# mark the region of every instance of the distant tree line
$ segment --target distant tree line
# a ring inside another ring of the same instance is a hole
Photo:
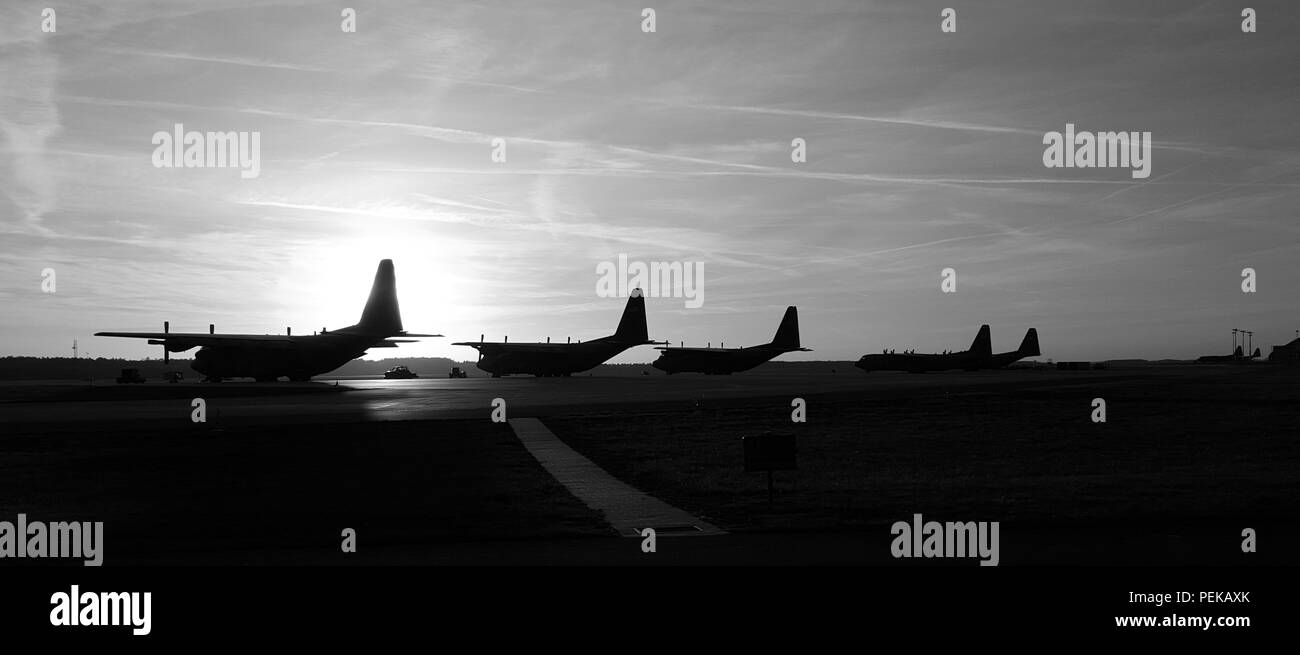
[[[161,358],[131,359],[9,356],[0,358],[0,380],[80,380],[117,378],[123,368],[136,368],[148,380],[162,380],[166,371],[180,371],[188,381],[201,377],[191,367],[192,359],[173,358],[165,365]],[[473,361],[459,361],[438,357],[430,358],[411,357],[377,360],[353,360],[321,377],[378,376],[396,366],[406,366],[421,377],[446,377],[451,368],[458,366],[471,377],[483,377],[489,375],[476,367]],[[781,374],[796,375],[849,374],[855,371],[852,361],[807,361],[785,362],[776,361],[766,363],[744,374]],[[626,376],[665,375],[647,363],[603,364],[591,370],[576,375]]]

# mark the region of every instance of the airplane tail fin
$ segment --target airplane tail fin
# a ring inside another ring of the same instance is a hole
[[[629,296],[625,309],[613,338],[618,342],[641,343],[649,341],[644,298],[643,294],[640,289],[634,289]]]
[[[797,310],[795,306],[790,306],[786,310],[782,320],[770,345],[796,350],[800,348],[800,341]]]
[[[971,353],[988,357],[991,357],[992,353],[990,330],[990,326],[986,324],[981,326],[979,331],[969,350]]]
[[[1030,328],[1019,347],[1018,354],[1024,357],[1032,357],[1041,356],[1037,332],[1035,328]]]
[[[1244,355],[1242,347],[1239,344],[1235,349],[1233,356],[1237,358],[1243,357]]]
[[[1261,350],[1258,348],[1256,348],[1251,358],[1258,358],[1262,356]]]
[[[360,320],[356,327],[367,333],[386,334],[396,334],[403,331],[396,291],[395,274],[392,260],[384,259],[379,263],[371,290]]]

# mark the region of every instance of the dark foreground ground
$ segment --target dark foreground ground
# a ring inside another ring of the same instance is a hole
[[[245,427],[235,431],[196,428],[162,432],[105,429],[90,435],[9,436],[2,441],[5,455],[0,461],[0,520],[14,521],[20,511],[30,520],[104,520],[105,563],[348,563],[341,549],[341,530],[352,527],[358,535],[358,553],[407,548],[436,551],[441,543],[486,540],[506,541],[613,534],[538,465],[520,445],[508,425],[479,421],[381,422],[314,426],[311,431]]]
[[[259,425],[256,409],[276,399],[247,401],[244,419],[198,426],[182,420],[189,410],[182,397],[170,420],[77,420],[77,403],[39,403],[44,413],[22,412],[23,421],[0,424],[0,520],[103,520],[106,564],[926,564],[890,557],[890,525],[920,512],[929,521],[1000,521],[1001,564],[1202,565],[1290,564],[1299,544],[1300,388],[1293,370],[1204,367],[1159,373],[1095,372],[1075,377],[1029,373],[854,377],[841,387],[698,377],[619,382],[641,393],[586,405],[576,380],[520,380],[465,392],[464,405],[428,406],[430,412],[461,413],[473,405],[481,419],[358,421],[376,411],[395,413],[416,394],[437,393],[420,387],[312,395],[311,409],[356,403],[368,412],[339,411],[334,422]],[[499,393],[511,398],[511,416],[539,415],[556,434],[617,477],[732,532],[724,537],[662,537],[654,554],[642,553],[639,540],[620,538],[540,468],[505,425],[490,423],[486,398]],[[740,438],[766,430],[792,432],[799,438],[799,470],[777,473],[778,495],[769,506],[763,474],[743,472]],[[792,389],[807,402],[807,423],[790,423]],[[1259,553],[1242,554],[1240,532],[1247,527],[1259,531]],[[358,552],[344,555],[339,548],[344,527],[357,530]],[[113,400],[82,403],[96,417],[112,417]],[[1096,396],[1107,400],[1107,423],[1089,420]],[[50,563],[29,559],[2,561],[0,565]]]
[[[1215,369],[1158,378],[1112,375],[1073,384],[1040,384],[1025,378],[995,388],[888,392],[871,395],[833,394],[806,397],[806,423],[792,423],[792,397],[704,402],[688,411],[640,409],[548,418],[550,429],[619,478],[730,531],[746,534],[812,534],[865,532],[883,549],[894,521],[910,521],[915,513],[936,521],[1000,521],[1005,552],[1012,562],[1058,563],[1187,564],[1291,563],[1300,539],[1300,386],[1293,371]],[[769,501],[765,475],[743,469],[743,438],[764,432],[794,434],[798,443],[798,470],[776,472],[776,495]],[[1269,553],[1242,554],[1242,529],[1263,526],[1277,539]],[[1106,401],[1106,422],[1094,423],[1092,401],[1099,397]]]
[[[806,423],[792,423],[790,400],[710,402],[695,410],[633,410],[546,419],[552,430],[623,480],[708,514],[731,530],[822,529],[871,524],[926,510],[951,516],[1011,520],[1097,520],[1121,517],[1142,521],[1214,517],[1263,519],[1295,514],[1300,468],[1300,403],[1295,386],[1248,385],[1238,379],[1231,389],[1195,383],[1153,389],[1137,380],[1095,391],[1107,401],[1107,422],[1091,421],[1093,390],[1075,387],[903,395],[868,399],[809,396]],[[764,475],[744,472],[742,439],[766,431],[795,434],[799,444],[799,471],[777,473],[778,502],[768,507]]]

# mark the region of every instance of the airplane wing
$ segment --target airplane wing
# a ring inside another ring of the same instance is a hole
[[[480,342],[458,342],[450,345],[456,345],[473,347],[483,353],[492,353],[508,351],[515,352],[566,352],[565,347],[571,345],[577,345],[577,343],[572,344],[562,343],[536,343]]]
[[[730,349],[703,347],[677,347],[661,346],[654,349],[658,350],[676,352],[735,352],[739,349],[734,348]],[[654,344],[659,342],[650,342]]]
[[[278,340],[289,341],[293,338],[288,335],[251,335],[229,334],[189,333],[161,332],[97,332],[94,336],[122,337],[127,338],[164,339],[206,340],[211,341],[215,340],[250,341],[274,341]]]
[[[275,343],[279,342],[290,343],[297,337],[289,335],[220,334],[204,333],[145,332],[96,332],[94,336],[133,338],[140,338],[160,341],[164,340],[174,344],[191,343],[197,346],[210,345],[215,346],[245,344],[252,342]],[[387,343],[416,343],[420,337],[439,337],[443,335],[410,334],[402,333],[399,337],[414,337],[409,339],[389,339]],[[347,335],[354,334],[341,330],[333,334]],[[328,336],[332,333],[326,333],[322,336]]]
[[[680,352],[736,352],[742,348],[725,349],[723,348],[699,347],[681,347],[661,346],[654,349],[663,351]],[[782,349],[786,352],[812,352],[812,349],[806,348],[796,348],[792,349]],[[664,343],[662,342],[649,342],[652,343]]]
[[[270,347],[291,345],[294,338],[288,335],[262,335],[150,332],[98,332],[93,336],[98,336],[148,339],[152,345],[166,345],[168,349],[177,352],[203,346],[229,346],[257,344]]]

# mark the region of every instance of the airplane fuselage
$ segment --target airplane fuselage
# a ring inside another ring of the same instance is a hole
[[[190,367],[210,379],[249,377],[265,381],[273,380],[282,377],[301,381],[338,368],[349,361],[363,356],[368,348],[383,342],[383,337],[340,333],[328,333],[321,335],[301,336],[285,341],[233,346],[202,346],[196,354]]]
[[[554,344],[550,343],[520,343],[480,344],[480,358],[477,363],[478,368],[495,376],[525,374],[540,376],[564,376],[591,369],[639,343],[601,340],[579,343]]]
[[[1021,353],[1017,351],[993,354],[982,368],[996,369],[1005,367],[1030,355]]]
[[[670,374],[685,372],[695,372],[709,374],[728,374],[749,370],[779,355],[797,349],[790,349],[768,346],[755,346],[747,348],[727,349],[697,348],[669,348],[662,350],[661,356],[651,365]]]

